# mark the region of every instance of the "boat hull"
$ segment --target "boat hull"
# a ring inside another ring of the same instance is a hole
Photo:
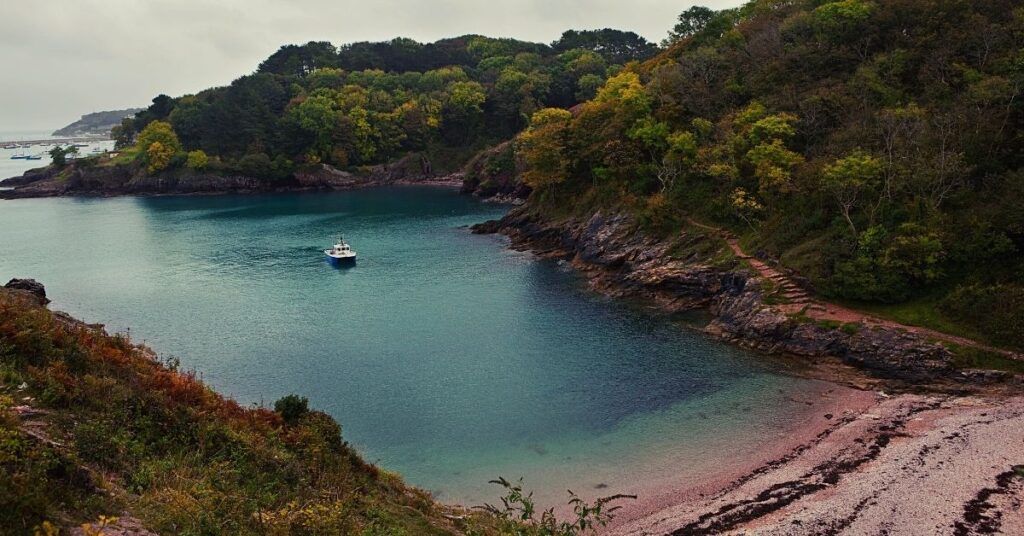
[[[356,262],[356,256],[344,257],[337,257],[329,255],[325,255],[325,257],[331,264],[340,265],[354,265]]]

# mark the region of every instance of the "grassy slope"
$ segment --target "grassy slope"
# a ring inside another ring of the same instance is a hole
[[[278,414],[263,408],[244,408],[210,390],[193,376],[156,361],[150,351],[49,311],[25,297],[0,288],[0,534],[28,534],[45,520],[63,528],[127,511],[154,532],[171,534],[443,534],[463,532],[427,494],[404,485],[398,477],[365,462],[341,439],[339,425],[324,413],[310,412],[293,425],[286,425]],[[490,524],[478,515],[468,522],[475,525]]]

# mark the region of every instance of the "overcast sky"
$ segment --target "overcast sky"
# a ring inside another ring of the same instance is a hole
[[[222,0],[12,0],[4,3],[0,19],[0,59],[3,63],[3,75],[0,79],[0,132],[57,129],[87,112],[145,106],[159,92],[176,96],[227,83],[251,71],[282,44],[324,40],[337,44],[402,36],[424,41],[471,33],[544,42],[555,41],[563,30],[612,27],[636,32],[657,43],[673,24],[677,14],[696,2],[661,0]],[[738,6],[742,0],[704,0],[695,3],[715,8]]]

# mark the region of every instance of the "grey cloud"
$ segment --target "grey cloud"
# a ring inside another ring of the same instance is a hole
[[[654,41],[660,40],[673,24],[675,16],[695,2],[656,0],[508,0],[501,2],[462,0],[218,0],[43,0],[39,2],[10,2],[0,20],[0,57],[4,57],[5,73],[0,82],[0,131],[56,128],[90,111],[145,105],[158,92],[179,95],[226,83],[255,69],[259,62],[283,44],[325,39],[336,44],[365,40],[382,40],[400,36],[426,41],[470,33],[551,42],[564,30],[611,27],[635,31]],[[696,3],[716,8],[736,6],[741,0],[710,0]]]

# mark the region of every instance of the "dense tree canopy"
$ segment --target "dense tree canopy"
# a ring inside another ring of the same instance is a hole
[[[119,148],[129,146],[136,135],[154,121],[169,122],[184,151],[202,150],[219,167],[241,171],[241,162],[274,161],[282,173],[301,165],[326,163],[342,167],[382,163],[408,152],[428,150],[434,147],[475,147],[509,138],[526,126],[529,117],[544,107],[568,107],[595,95],[599,87],[626,62],[648,58],[656,51],[655,46],[631,32],[608,29],[566,33],[552,45],[470,35],[424,44],[403,37],[385,42],[358,42],[336,47],[326,41],[284,46],[262,63],[255,74],[241,77],[226,87],[215,88],[177,98],[159,95],[150,107],[114,130]],[[161,170],[168,150],[165,142],[145,158],[152,172]]]
[[[578,107],[558,139],[565,139],[558,152],[545,153],[526,178],[542,175],[564,162],[564,178],[532,182],[543,190],[545,203],[561,202],[583,211],[579,199],[636,210],[648,221],[684,223],[691,216],[746,232],[755,247],[808,277],[818,291],[841,299],[889,302],[922,299],[1003,343],[1024,345],[1020,319],[1024,317],[1024,300],[993,307],[996,291],[1010,299],[1024,295],[1024,171],[1024,99],[1024,9],[1015,1],[919,0],[754,0],[739,8],[721,11],[695,7],[684,12],[666,42],[670,46],[655,58],[608,79],[592,100]],[[546,124],[531,126],[518,147],[535,152],[533,139],[550,129]],[[989,326],[1003,325],[998,335]]]
[[[477,148],[519,136],[507,151],[543,206],[564,205],[574,210],[631,209],[663,232],[694,217],[742,232],[757,249],[806,276],[817,291],[836,298],[891,303],[923,299],[965,324],[978,323],[982,308],[994,305],[999,317],[976,327],[996,340],[1024,346],[1024,301],[1012,297],[1024,296],[1024,98],[1024,9],[1015,0],[753,0],[738,8],[716,11],[697,6],[682,12],[660,49],[633,33],[614,30],[567,31],[551,45],[469,35],[424,44],[408,39],[342,45],[319,42],[281,47],[253,73],[224,86],[177,98],[157,96],[149,108],[114,130],[118,147],[129,147],[151,124],[168,125],[181,144],[136,142],[140,157],[153,172],[179,165],[195,169],[232,170],[270,179],[285,177],[300,167],[325,163],[344,168],[384,163],[408,153],[444,149],[464,152],[462,162]]]

